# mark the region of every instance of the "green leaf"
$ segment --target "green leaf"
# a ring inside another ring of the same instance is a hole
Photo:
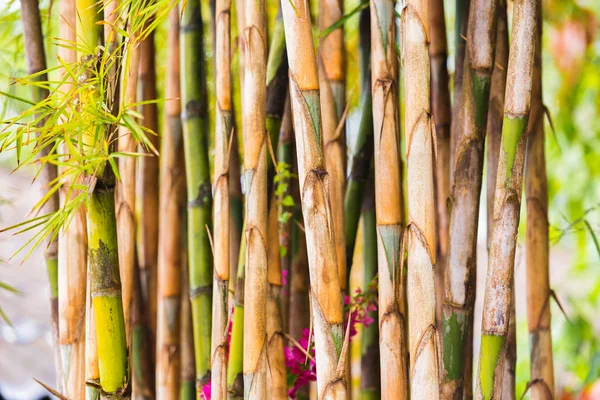
[[[595,246],[599,256],[600,256],[600,243],[596,235],[588,221],[585,218],[583,221],[586,227],[591,235]]]
[[[287,195],[283,198],[282,203],[284,206],[288,206],[290,207],[295,205],[294,200],[292,196],[291,195]]]
[[[345,14],[341,18],[325,29],[320,33],[319,38],[324,38],[337,29],[343,26],[352,16],[365,9],[369,7],[369,1],[360,4],[352,10]]]

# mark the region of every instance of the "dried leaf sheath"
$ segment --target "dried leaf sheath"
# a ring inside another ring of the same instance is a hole
[[[189,263],[189,283],[194,335],[194,345],[197,385],[209,383],[210,375],[212,308],[212,291],[213,269],[212,253],[208,231],[211,230],[212,202],[208,153],[208,125],[206,97],[206,80],[203,41],[203,27],[200,0],[188,1],[181,15],[180,29],[182,122],[186,171]]]
[[[428,48],[429,10],[427,1],[409,0],[403,13],[405,88],[406,99],[412,99],[407,105],[405,112],[406,155],[407,165],[408,236],[408,263],[407,284],[408,294],[411,397],[432,399],[439,398],[438,369],[438,335],[435,323],[435,291],[434,268],[436,259],[434,181],[434,135],[432,128],[430,101],[430,65]]]
[[[473,0],[471,4],[470,17],[462,87],[462,110],[459,116],[459,128],[455,154],[454,177],[452,189],[450,220],[450,233],[447,262],[445,270],[445,289],[442,324],[443,338],[443,370],[442,393],[445,398],[451,399],[462,396],[464,391],[471,386],[471,378],[466,374],[472,370],[472,357],[469,351],[472,338],[473,312],[475,297],[476,252],[480,194],[482,182],[485,136],[491,78],[494,65],[496,34],[496,1]]]
[[[267,291],[267,222],[268,218],[267,203],[267,153],[266,116],[266,72],[267,48],[265,0],[246,0],[244,5],[245,9],[245,27],[243,32],[245,53],[243,104],[244,148],[244,173],[243,178],[246,197],[246,250],[244,316],[244,345],[243,366],[245,398],[262,399],[266,397],[267,351],[266,321]]]
[[[375,194],[377,233],[377,254],[379,277],[379,311],[381,379],[381,393],[383,398],[406,398],[408,394],[408,367],[404,289],[402,274],[403,250],[401,245],[404,228],[402,208],[402,195],[399,121],[398,114],[397,83],[398,69],[395,42],[394,2],[390,0],[371,1],[371,53],[374,142]]]
[[[535,37],[539,0],[519,0],[514,3],[512,40],[510,46],[501,149],[500,152],[494,206],[494,221],[483,310],[481,350],[476,395],[478,399],[499,399],[502,395],[504,362],[506,351],[506,336],[508,332],[510,316],[510,306],[513,287],[513,276],[516,241],[519,220],[524,158],[525,158],[525,134],[530,111],[534,61]]]
[[[230,268],[230,239],[229,158],[229,147],[231,140],[233,121],[231,90],[230,30],[230,0],[216,0],[216,45],[215,49],[216,73],[216,96],[215,141],[214,184],[213,241],[214,247],[213,310],[212,343],[211,352],[211,394],[216,399],[225,399],[227,388],[226,380],[227,374],[227,353],[228,291]]]
[[[311,287],[311,303],[314,323],[318,394],[320,399],[346,399],[345,362],[340,357],[343,343],[342,304],[337,266],[335,243],[331,207],[329,199],[329,177],[325,169],[322,141],[321,117],[319,95],[319,86],[315,53],[313,48],[310,15],[307,2],[301,0],[281,2],[287,43],[294,43],[296,46],[288,48],[288,59],[290,70],[290,96],[294,121],[298,162],[298,172],[307,245]]]
[[[541,15],[538,15],[538,26],[532,97],[530,131],[527,146],[525,180],[527,200],[527,229],[526,244],[528,323],[531,347],[531,381],[535,382],[531,389],[531,397],[535,400],[546,399],[550,393],[554,397],[554,380],[551,327],[550,304],[549,266],[548,211],[548,193],[545,161],[542,93],[541,72]]]
[[[182,282],[184,241],[182,228],[185,202],[185,187],[183,157],[183,142],[182,135],[179,68],[179,15],[176,7],[170,12],[168,37],[169,51],[165,95],[168,100],[165,104],[165,119],[161,149],[160,168],[159,230],[158,269],[158,305],[156,349],[156,378],[157,398],[174,399],[180,395],[180,382],[181,348],[180,344],[182,319],[188,317],[182,315],[181,308]]]

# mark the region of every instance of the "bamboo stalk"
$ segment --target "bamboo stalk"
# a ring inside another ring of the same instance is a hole
[[[519,0],[514,3],[512,40],[510,44],[501,149],[499,159],[494,205],[494,221],[483,310],[481,348],[476,397],[485,399],[502,398],[504,362],[507,350],[506,341],[510,319],[510,306],[513,287],[513,277],[516,242],[520,213],[520,203],[525,153],[525,135],[530,112],[536,37],[536,28],[539,0]]]
[[[197,386],[198,388],[210,381],[210,361],[212,314],[212,254],[208,232],[211,228],[212,201],[208,152],[208,125],[206,95],[206,82],[203,45],[203,26],[200,1],[189,1],[183,10],[180,29],[181,51],[181,94],[184,148],[185,155],[188,209],[188,232],[190,297],[192,309]]]
[[[323,138],[319,95],[319,85],[316,58],[312,43],[311,19],[307,2],[299,0],[281,2],[285,27],[286,43],[295,43],[294,48],[289,48],[288,55],[290,82],[290,96],[294,121],[294,130],[297,136],[298,174],[307,244],[311,290],[311,306],[314,325],[318,395],[322,399],[331,398],[346,399],[345,358],[340,358],[344,339],[341,290],[337,267],[335,239],[329,191],[329,176],[325,170],[325,163],[322,142]]]
[[[380,385],[380,357],[379,340],[378,319],[377,312],[369,312],[369,316],[376,322],[368,326],[364,326],[362,331],[361,354],[361,369],[360,400],[376,400],[381,398]],[[365,289],[377,274],[377,233],[375,209],[375,196],[372,178],[367,185],[362,207],[364,276],[363,283]]]
[[[472,339],[473,317],[476,288],[476,256],[479,207],[483,168],[485,136],[491,79],[494,63],[496,37],[497,1],[473,0],[470,5],[464,73],[462,103],[455,153],[454,178],[452,187],[448,251],[445,275],[445,290],[442,321],[443,343],[443,369],[442,392],[443,398],[452,399],[463,396],[464,392],[470,393],[471,375],[466,372],[472,370],[472,354],[469,343]]]
[[[402,207],[401,165],[397,89],[398,69],[395,42],[394,0],[380,0],[371,2],[372,87],[373,105],[375,181],[379,286],[379,312],[381,379],[381,396],[386,399],[408,397],[406,325],[402,263],[404,256],[401,244],[404,229]]]
[[[181,307],[180,305],[181,313],[180,346],[181,361],[180,376],[180,394],[179,398],[182,400],[195,400],[197,395],[196,390],[196,382],[194,346],[193,337],[193,328],[191,306],[189,291],[189,276],[186,252],[183,252],[182,261],[182,276]],[[183,246],[185,247],[185,229],[182,229]]]
[[[90,277],[90,292],[92,303],[96,336],[99,379],[101,395],[105,397],[129,398],[131,390],[129,384],[130,378],[127,343],[119,267],[114,188],[115,180],[111,169],[105,166],[93,177],[92,192],[87,206],[88,265]],[[91,0],[77,0],[77,38],[85,52],[79,55],[82,62],[89,62],[97,48],[102,42],[99,10],[101,5]],[[89,95],[93,99],[100,95],[94,92],[95,87]],[[92,74],[97,71],[90,70]]]
[[[435,271],[436,289],[436,323],[439,329],[441,325],[442,307],[444,295],[444,278],[445,260],[447,252],[449,231],[449,215],[447,204],[450,193],[450,145],[451,107],[448,83],[446,26],[445,21],[443,0],[430,0],[430,46],[429,50],[431,62],[431,91],[432,111],[437,141],[437,160],[435,174],[436,207],[438,242],[436,250],[438,258],[438,266]]]
[[[280,259],[280,244],[278,238],[278,215],[277,204],[273,194],[270,204],[268,227],[268,236],[270,239],[268,243],[268,294],[266,308],[267,306],[267,322],[266,326],[268,341],[268,345],[267,354],[269,367],[267,377],[267,399],[275,399],[288,400],[287,374],[284,347],[285,342],[283,332],[281,301],[282,295],[282,277]]]
[[[554,377],[552,347],[550,304],[548,220],[548,194],[545,159],[544,144],[543,107],[541,73],[542,65],[541,54],[542,20],[540,9],[538,17],[538,27],[534,69],[531,113],[530,134],[527,145],[525,178],[527,206],[527,229],[526,244],[528,323],[531,347],[531,381],[533,385],[531,389],[531,397],[535,400],[554,397]]]
[[[39,5],[37,0],[21,0],[21,17],[22,25],[27,28],[23,32],[28,71],[30,75],[42,72],[47,69]],[[53,339],[54,361],[57,378],[57,389],[62,391],[62,369],[59,342],[59,324],[58,251],[58,239],[54,238],[48,241],[45,254],[45,259],[50,287],[50,305]],[[50,184],[58,175],[57,166],[46,163],[40,175],[40,182],[44,195]],[[57,211],[59,207],[59,196],[57,192],[50,197],[43,207],[44,215]],[[49,97],[49,91],[39,86],[32,86],[32,99],[34,103],[38,103]],[[66,11],[73,15],[74,7],[70,7],[65,3],[61,3],[61,14]],[[47,147],[41,150],[39,157],[42,158],[48,155],[51,147]],[[48,80],[47,73],[42,73],[36,79],[43,82]],[[65,22],[61,22],[61,33],[64,29]],[[40,121],[38,126],[42,127],[45,121]]]
[[[213,216],[214,238],[214,248],[213,309],[211,377],[211,396],[216,399],[225,399],[227,391],[227,356],[228,318],[229,314],[228,303],[228,285],[230,270],[230,227],[229,170],[230,166],[229,155],[229,145],[233,139],[232,132],[234,118],[232,109],[231,88],[230,31],[230,0],[216,0],[216,36],[215,34],[216,90],[215,157],[214,166],[214,212]]]
[[[319,80],[322,124],[326,169],[330,177],[330,198],[332,204],[343,204],[346,187],[346,141],[344,128],[338,130],[338,123],[342,115],[345,105],[345,62],[344,31],[342,25],[324,37],[320,37],[319,52]],[[345,231],[344,222],[344,207],[332,207],[333,226],[335,235],[336,253],[338,268],[338,274],[342,291],[347,292]],[[333,0],[331,1],[319,1],[319,30],[324,31],[343,17],[343,0]]]
[[[98,387],[100,383],[97,352],[97,345],[94,320],[94,314],[91,293],[91,275],[89,270],[87,276],[86,299],[85,339],[85,366],[84,370],[86,387],[85,392],[85,400],[99,400],[99,394]]]
[[[164,132],[161,149],[160,168],[159,230],[158,269],[158,311],[156,351],[157,352],[156,379],[157,397],[161,399],[176,399],[180,397],[181,383],[181,328],[187,315],[183,315],[181,306],[184,239],[182,230],[185,202],[185,182],[183,178],[185,170],[183,159],[183,149],[180,95],[179,20],[179,11],[175,8],[170,12],[168,38],[169,58],[165,95],[168,100],[165,106]]]
[[[243,365],[244,352],[243,348],[244,332],[244,298],[245,276],[246,242],[244,236],[241,241],[236,278],[236,286],[235,293],[232,329],[227,374],[227,383],[228,399],[242,399],[244,394]],[[245,225],[242,230],[245,232]]]
[[[452,187],[454,175],[455,157],[456,146],[458,141],[458,133],[460,125],[460,118],[462,111],[462,99],[463,89],[462,91],[464,63],[466,48],[466,42],[470,5],[471,0],[455,0],[455,46],[456,50],[453,83],[453,96],[451,122],[450,149],[450,177],[449,185]]]
[[[404,13],[404,22],[405,86],[406,99],[411,99],[411,104],[407,104],[405,118],[408,208],[408,267],[407,280],[408,296],[411,397],[433,399],[439,397],[438,368],[438,334],[435,324],[435,265],[436,261],[434,181],[434,157],[435,145],[432,127],[430,100],[430,63],[427,45],[427,38],[429,30],[429,9],[427,1],[409,0]],[[379,219],[379,207],[377,214]]]
[[[266,119],[266,67],[267,53],[266,16],[264,0],[248,0],[244,2],[245,14],[245,25],[243,33],[243,41],[247,57],[244,67],[243,100],[244,154],[244,170],[243,177],[246,196],[246,244],[245,279],[243,361],[244,397],[262,399],[266,397],[267,349],[266,315],[267,291],[267,228],[268,222],[267,199],[267,150]]]
[[[344,214],[346,250],[345,254],[346,264],[346,287],[349,287],[349,282],[359,221],[361,213],[360,208],[363,200],[365,188],[370,175],[373,153],[373,119],[371,85],[371,49],[370,10],[366,9],[361,12],[359,24],[360,36],[361,66],[361,83],[362,89],[361,98],[361,118],[354,148],[350,150],[349,164],[350,164],[344,201]]]
[[[142,298],[145,309],[146,316],[152,336],[151,341],[155,343],[157,316],[157,271],[159,227],[159,158],[154,154],[147,152],[146,157],[138,157],[138,175],[136,191],[137,242],[138,266],[140,270]],[[156,74],[156,59],[155,34],[153,30],[140,42],[139,89],[140,101],[152,101],[157,99]],[[153,132],[159,133],[158,118],[158,107],[156,101],[140,106],[143,119],[140,123]],[[159,135],[149,134],[148,139],[156,149],[160,149]]]

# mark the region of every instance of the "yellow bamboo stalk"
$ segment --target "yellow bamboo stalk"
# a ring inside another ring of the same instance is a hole
[[[85,331],[85,365],[84,369],[86,389],[85,396],[85,400],[95,400],[99,398],[98,388],[100,383],[100,376],[98,363],[97,348],[96,333],[93,306],[91,291],[90,274],[88,271],[87,277],[86,300]]]
[[[178,8],[174,8],[170,13],[168,38],[169,60],[166,81],[166,95],[164,131],[161,150],[160,167],[159,233],[158,266],[158,310],[156,350],[157,354],[156,377],[157,397],[161,399],[178,399],[180,392],[180,369],[181,349],[180,344],[182,276],[183,256],[184,252],[182,230],[185,202],[185,175],[182,132],[180,95],[179,22]]]
[[[379,310],[381,381],[381,395],[383,399],[404,398],[408,396],[406,325],[403,275],[402,271],[403,253],[401,245],[404,228],[402,209],[402,195],[399,123],[398,114],[397,83],[398,69],[395,42],[394,0],[379,0],[371,2],[371,61],[374,137],[374,152],[378,262],[379,284]]]
[[[243,177],[246,196],[246,242],[244,326],[244,355],[243,359],[244,393],[246,398],[259,399],[266,399],[267,349],[266,323],[267,279],[267,146],[266,123],[266,74],[267,44],[265,0],[245,0],[244,5],[245,26],[243,32],[243,42],[247,58],[244,67],[243,88],[244,172]]]
[[[290,96],[294,121],[294,128],[297,138],[298,172],[308,253],[311,288],[311,306],[314,325],[317,373],[318,398],[323,399],[346,399],[345,359],[341,357],[344,333],[343,329],[342,302],[337,265],[335,238],[329,189],[330,180],[325,168],[317,66],[312,38],[311,21],[308,2],[301,0],[282,0],[281,4],[285,28],[286,42],[295,44],[288,47],[288,60],[290,72]]]
[[[439,397],[438,368],[439,340],[435,322],[435,274],[436,251],[434,185],[434,134],[432,130],[432,123],[430,101],[430,62],[427,44],[429,28],[429,0],[408,0],[403,13],[405,82],[405,92],[407,103],[405,114],[406,153],[407,167],[408,221],[408,270],[407,279],[409,319],[410,375],[412,398],[434,399]]]

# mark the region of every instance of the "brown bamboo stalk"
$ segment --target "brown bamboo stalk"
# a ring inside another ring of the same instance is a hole
[[[340,206],[332,208],[333,226],[335,234],[338,274],[342,291],[347,291],[346,262],[346,248],[344,218],[344,199],[346,187],[346,146],[345,129],[337,129],[345,104],[345,58],[344,33],[343,26],[330,32],[327,36],[321,38],[319,48],[319,78],[322,124],[326,169],[330,177],[330,189],[331,203]],[[322,32],[343,17],[343,0],[333,0],[331,1],[319,1],[319,27]]]
[[[243,101],[244,151],[244,185],[246,192],[246,240],[247,244],[245,273],[244,336],[244,355],[243,359],[244,391],[246,398],[264,399],[266,394],[267,354],[266,319],[267,285],[267,227],[268,223],[267,200],[267,146],[266,123],[266,73],[267,45],[265,0],[246,0],[244,5],[245,9],[245,25],[243,33],[245,50],[248,57],[244,66]]]
[[[337,265],[335,238],[329,192],[329,176],[326,171],[322,143],[322,130],[317,67],[316,58],[313,46],[310,14],[307,2],[301,0],[281,1],[285,29],[286,43],[295,43],[287,49],[290,74],[290,96],[294,121],[298,162],[298,170],[308,254],[311,289],[311,306],[314,325],[317,372],[318,395],[320,399],[346,399],[346,391],[345,360],[341,357],[344,334],[343,327],[342,302]]]
[[[472,378],[466,371],[472,371],[472,353],[469,352],[473,326],[473,313],[476,289],[476,254],[479,207],[483,173],[484,149],[490,86],[494,62],[496,37],[497,1],[473,0],[470,5],[464,73],[462,101],[457,142],[455,152],[454,178],[452,187],[450,221],[450,234],[445,279],[445,291],[442,322],[443,342],[443,367],[442,396],[449,399],[463,396],[464,391],[470,394]]]
[[[447,57],[447,42],[443,0],[430,0],[430,45],[429,50],[431,61],[431,88],[432,110],[437,140],[437,163],[435,175],[438,245],[436,250],[438,255],[438,267],[436,271],[436,320],[439,328],[440,324],[443,299],[445,258],[447,253],[449,230],[449,215],[447,203],[450,192],[450,136],[451,116],[452,112],[448,82]]]
[[[278,238],[278,209],[274,194],[271,198],[269,210],[268,233],[269,240],[268,245],[268,279],[269,285],[267,303],[267,322],[266,326],[268,339],[268,348],[267,352],[268,360],[267,389],[267,399],[278,400],[287,400],[288,396],[287,391],[287,372],[285,362],[285,355],[284,348],[285,342],[283,333],[281,301],[282,289],[282,279],[280,257],[280,244]]]
[[[538,16],[538,24],[531,111],[530,136],[528,137],[525,176],[527,215],[527,228],[526,245],[528,324],[531,347],[531,396],[533,400],[540,400],[554,397],[554,379],[552,346],[550,304],[548,219],[548,192],[545,160],[544,143],[543,109],[541,73],[542,66],[541,53],[542,22],[540,12]]]
[[[525,153],[525,140],[531,104],[537,19],[539,7],[539,0],[519,0],[514,3],[513,14],[513,29],[509,53],[502,139],[498,168],[494,205],[494,219],[483,311],[481,347],[476,397],[480,399],[502,399],[504,371],[504,362],[507,350],[506,338],[509,330],[515,252],[520,213],[520,204]]]
[[[157,351],[156,377],[157,397],[161,399],[178,399],[181,387],[180,380],[181,353],[180,338],[180,328],[182,323],[181,304],[182,285],[181,280],[184,249],[182,228],[185,204],[185,175],[181,118],[180,85],[179,30],[179,11],[175,7],[171,12],[169,18],[168,47],[169,51],[165,95],[168,100],[165,105],[165,113],[164,132],[161,149],[160,168],[159,232],[158,267],[158,312],[156,353]]]
[[[132,157],[121,157],[119,161],[119,174],[121,179],[117,182],[115,193],[115,206],[116,210],[119,262],[123,293],[122,297],[128,348],[131,348],[132,331],[131,326],[131,314],[133,298],[133,280],[135,264],[135,181],[136,159]],[[121,87],[123,91],[120,102],[122,107],[135,102],[137,94],[138,71],[140,59],[139,46],[135,44],[128,46],[128,50],[124,56],[128,61],[129,68],[123,68],[121,79]],[[127,127],[120,126],[118,132],[118,151],[123,152],[134,153],[136,149],[136,141]],[[130,41],[134,40],[135,32],[130,32]]]
[[[429,28],[429,9],[427,0],[408,0],[404,14],[405,94],[408,101],[405,113],[406,156],[407,164],[408,222],[408,269],[407,280],[409,316],[409,334],[411,397],[433,399],[439,397],[438,370],[438,359],[439,341],[435,321],[435,282],[434,278],[436,258],[435,215],[433,169],[435,144],[432,127],[430,100],[430,65],[427,43]]]
[[[231,87],[230,29],[230,0],[216,0],[215,23],[216,102],[214,180],[213,188],[214,198],[213,223],[214,261],[213,290],[212,336],[211,345],[211,395],[215,399],[225,399],[227,395],[227,343],[228,331],[227,327],[229,314],[228,299],[228,284],[230,275],[230,211],[229,154],[231,141],[236,139],[232,135],[234,117],[232,108]]]
[[[147,152],[146,156],[137,158],[138,175],[136,191],[137,241],[138,268],[140,269],[142,296],[146,316],[152,336],[151,341],[155,343],[157,311],[157,271],[159,227],[159,158],[151,152]],[[156,76],[156,52],[154,31],[151,31],[148,35],[140,44],[139,85],[140,101],[151,101],[157,99]],[[156,149],[160,148],[159,140],[158,111],[157,103],[152,102],[141,106],[142,119],[141,124],[158,135],[150,134],[146,136]]]
[[[380,0],[371,2],[371,56],[374,138],[375,191],[376,195],[377,253],[379,280],[379,310],[381,381],[381,395],[383,399],[408,398],[408,358],[407,351],[404,282],[402,270],[402,264],[404,257],[401,245],[404,230],[401,174],[400,131],[398,114],[397,83],[398,69],[395,42],[394,0]]]

